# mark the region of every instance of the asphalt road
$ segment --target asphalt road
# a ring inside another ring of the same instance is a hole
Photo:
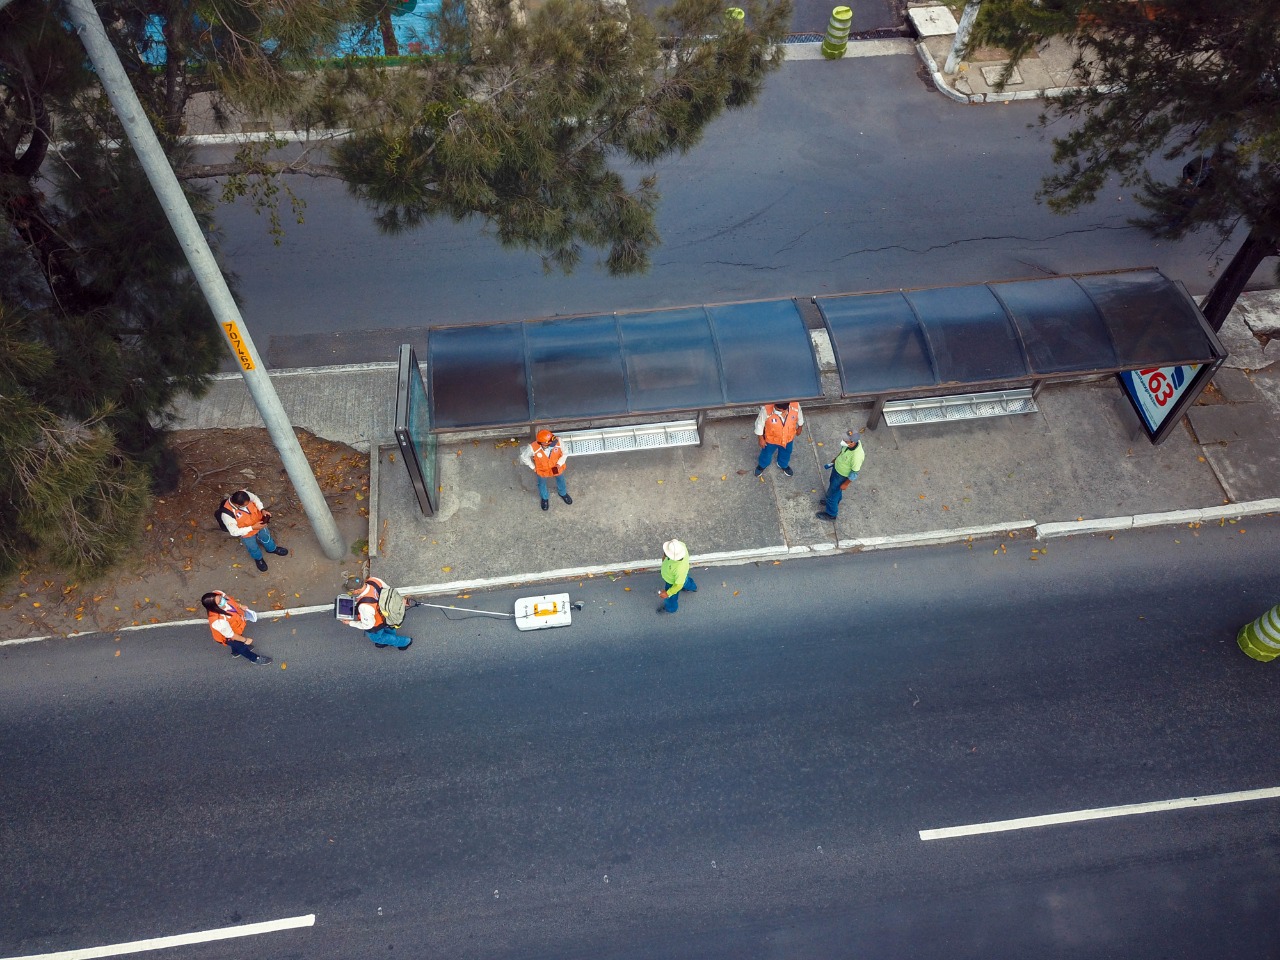
[[[386,957],[794,958],[1267,957],[1280,951],[1274,911],[1280,880],[1279,799],[956,839],[921,841],[921,829],[1280,785],[1272,731],[1280,721],[1277,670],[1245,659],[1232,643],[1237,627],[1276,601],[1280,522],[1261,519],[1234,526],[1150,531],[992,550],[987,543],[698,571],[699,590],[673,619],[655,616],[652,575],[567,585],[587,605],[570,628],[522,635],[506,622],[413,611],[415,646],[383,652],[323,616],[255,628],[272,668],[231,660],[197,626],[0,649],[0,863],[0,957],[92,946],[314,913],[315,928],[172,950],[181,960]],[[511,593],[472,597],[468,604],[510,610]]]
[[[283,245],[273,247],[262,220],[241,203],[220,212],[227,264],[239,277],[245,318],[275,367],[390,359],[407,331],[445,324],[972,282],[1155,265],[1199,294],[1209,289],[1213,250],[1201,239],[1159,244],[1125,222],[1140,211],[1123,189],[1074,216],[1055,216],[1033,198],[1049,166],[1049,145],[1029,126],[1041,108],[1036,102],[974,107],[957,105],[925,84],[914,56],[790,63],[771,78],[759,105],[718,119],[699,148],[659,168],[661,245],[646,276],[613,279],[588,261],[571,276],[545,275],[536,254],[503,250],[474,223],[436,222],[403,237],[380,237],[365,210],[335,182],[290,182],[308,201],[305,225],[290,227]]]

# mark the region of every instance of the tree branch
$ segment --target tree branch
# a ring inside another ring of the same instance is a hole
[[[282,162],[264,162],[249,169],[243,164],[235,162],[218,164],[193,164],[184,166],[174,171],[179,181],[213,178],[238,174],[261,175],[298,174],[318,178],[343,179],[337,167],[325,164],[310,164],[298,165]]]

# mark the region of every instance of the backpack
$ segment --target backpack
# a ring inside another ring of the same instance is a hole
[[[213,515],[216,527],[220,532],[225,533],[229,532],[223,520],[224,516],[231,516],[230,512],[225,507],[226,499],[224,498],[215,510]]]
[[[377,607],[387,624],[392,627],[398,627],[403,623],[408,606],[408,600],[396,587],[380,587],[374,582],[373,585],[377,600]],[[364,602],[370,602],[367,598]]]

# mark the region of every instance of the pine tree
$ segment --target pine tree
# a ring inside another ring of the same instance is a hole
[[[1240,224],[1248,225],[1249,237],[1221,274],[1203,307],[1209,322],[1218,329],[1253,271],[1280,244],[1280,18],[1273,0],[985,0],[969,46],[993,44],[1009,48],[1015,63],[1051,35],[1068,38],[1078,50],[1072,74],[1077,87],[1051,99],[1040,125],[1071,119],[1070,131],[1053,139],[1055,172],[1044,180],[1041,196],[1053,211],[1068,212],[1094,201],[1111,177],[1137,189],[1136,197],[1149,213],[1133,222],[1158,237],[1177,239],[1198,228],[1211,228],[1225,242]],[[1150,159],[1184,160],[1173,174],[1159,179],[1149,171]]]
[[[383,0],[243,0],[232,5],[164,0],[103,0],[97,5],[108,32],[202,223],[214,233],[208,177],[224,177],[223,198],[247,193],[274,213],[289,174],[343,178],[388,231],[410,229],[432,217],[483,218],[501,244],[537,250],[549,268],[572,270],[588,247],[604,251],[607,270],[622,274],[644,269],[655,243],[656,178],[626,169],[690,149],[720,112],[750,103],[780,60],[791,0],[751,0],[746,21],[726,22],[721,0],[679,0],[652,20],[619,0],[550,0],[532,12],[505,0],[446,0],[433,21],[432,54],[394,68],[355,58],[327,59],[340,31],[355,26],[376,39],[391,5]],[[15,0],[0,10],[0,303],[11,340],[31,347],[0,371],[2,489],[0,563],[41,555],[80,569],[100,569],[118,553],[140,496],[139,477],[163,489],[177,471],[164,439],[170,403],[179,393],[202,391],[222,354],[221,337],[137,163],[69,25],[47,0]],[[182,138],[195,100],[226,126],[245,116],[275,116],[306,127],[348,128],[351,135],[332,149],[285,153],[277,141],[245,146],[229,163],[201,164]]]

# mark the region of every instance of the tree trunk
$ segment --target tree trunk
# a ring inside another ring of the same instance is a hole
[[[1277,238],[1265,236],[1254,227],[1218,278],[1200,309],[1215,332],[1220,330],[1241,293],[1257,268],[1266,257],[1274,255],[1277,251]]]
[[[385,7],[378,13],[378,20],[384,47],[385,56],[399,56],[398,43],[395,36],[390,9]]]

